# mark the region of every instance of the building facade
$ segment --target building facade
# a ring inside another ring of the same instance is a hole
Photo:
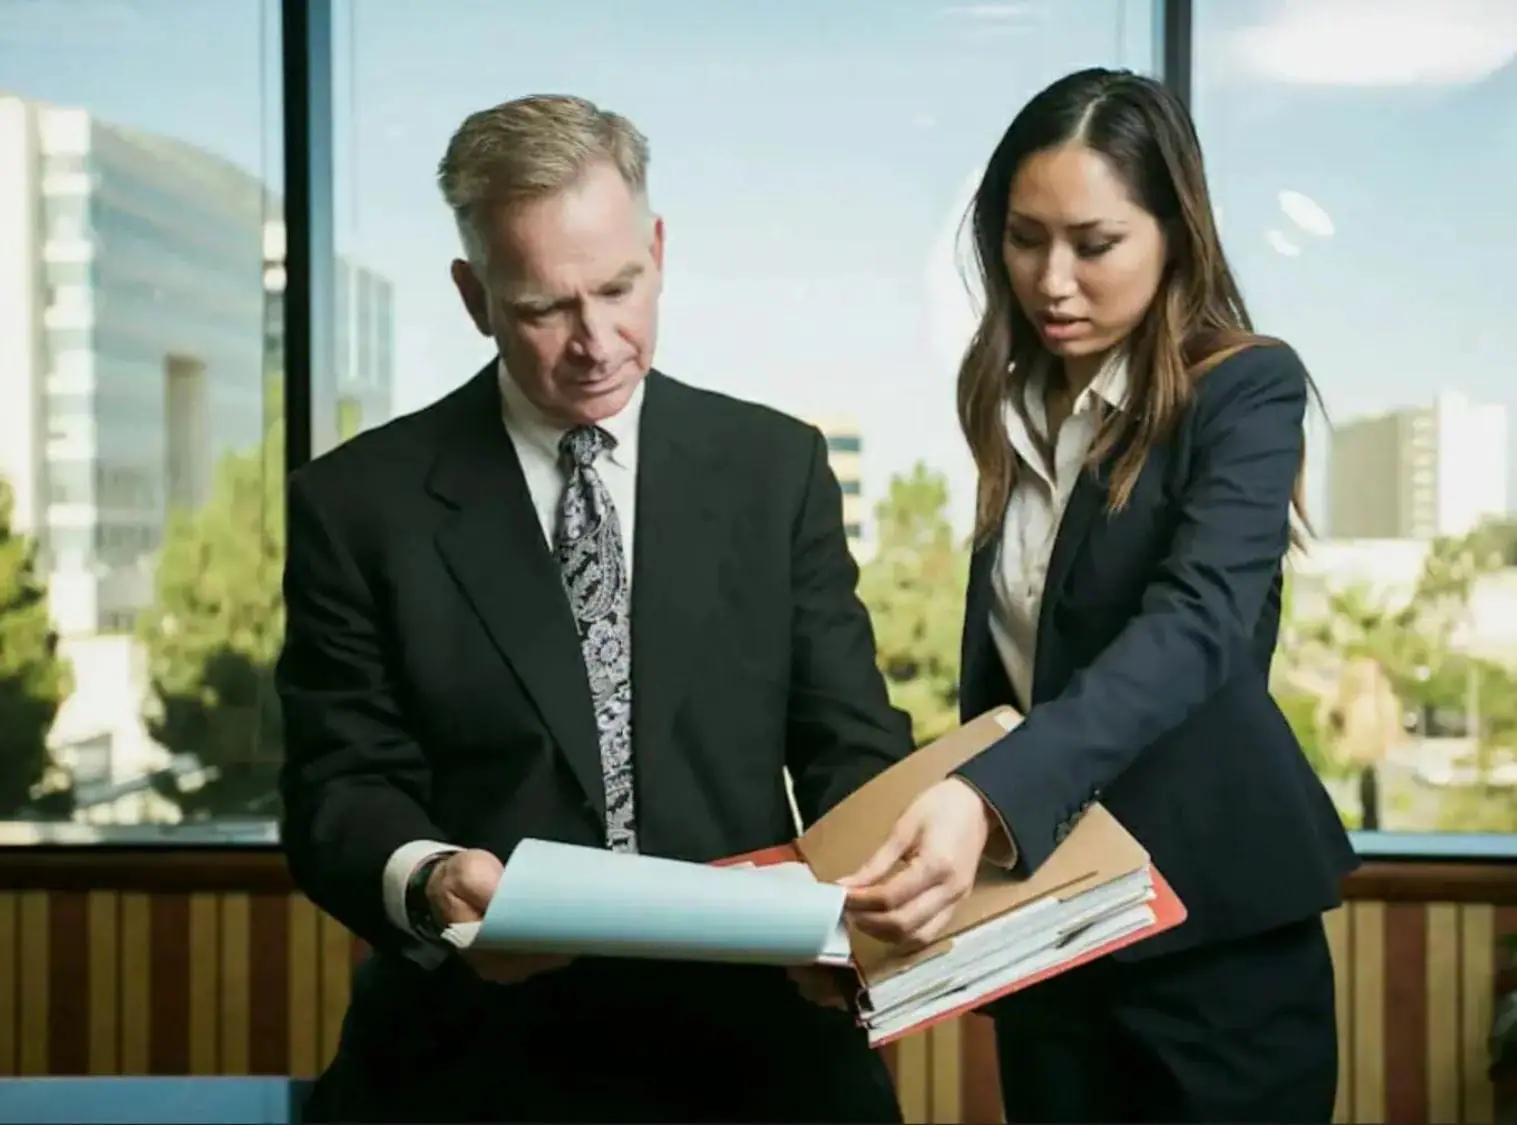
[[[1332,436],[1329,469],[1329,531],[1334,539],[1428,539],[1466,534],[1485,520],[1508,512],[1508,424],[1504,406],[1476,403],[1456,392],[1443,392],[1427,407],[1404,409],[1340,424]]]
[[[332,298],[334,365],[312,371],[312,453],[317,456],[363,430],[371,429],[389,420],[393,414],[395,325],[394,284],[376,272],[339,255],[335,263],[335,291]],[[285,227],[280,219],[271,219],[263,231],[266,352],[275,366],[282,370],[284,350]]]
[[[50,584],[55,620],[64,636],[127,633],[152,592],[152,561],[173,510],[198,508],[208,495],[216,463],[225,453],[257,444],[262,431],[264,357],[261,234],[268,196],[258,178],[215,156],[180,142],[104,123],[80,110],[0,96],[0,407],[0,467],[17,496],[16,526],[36,537]]]
[[[815,423],[822,432],[827,442],[829,464],[839,484],[842,494],[844,523],[849,546],[855,557],[861,559],[864,548],[866,526],[861,471],[862,438],[857,423],[849,419],[836,418],[820,420]]]

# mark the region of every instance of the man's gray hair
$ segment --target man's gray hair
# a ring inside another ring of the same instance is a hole
[[[485,265],[485,225],[495,209],[556,194],[572,186],[594,163],[612,163],[637,199],[647,207],[648,141],[630,120],[580,97],[534,94],[470,114],[452,136],[437,171],[442,196],[453,211],[467,259],[478,269]]]

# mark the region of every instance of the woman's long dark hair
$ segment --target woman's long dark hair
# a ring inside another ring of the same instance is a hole
[[[968,214],[986,307],[960,367],[957,390],[959,421],[978,469],[975,541],[981,544],[998,534],[1017,468],[1002,414],[1009,396],[1019,393],[1030,372],[1051,358],[1013,294],[1003,255],[1010,192],[1017,172],[1030,156],[1075,141],[1105,157],[1136,203],[1155,217],[1164,233],[1168,259],[1154,300],[1127,342],[1131,410],[1107,416],[1092,448],[1090,464],[1099,464],[1123,444],[1110,476],[1108,510],[1118,511],[1126,504],[1151,448],[1171,434],[1191,399],[1195,382],[1224,359],[1248,347],[1278,342],[1254,333],[1241,293],[1223,253],[1211,206],[1197,133],[1185,106],[1160,82],[1125,71],[1094,68],[1070,74],[1041,91],[1017,114],[992,155]],[[1304,505],[1304,457],[1293,500],[1296,542],[1309,526]]]

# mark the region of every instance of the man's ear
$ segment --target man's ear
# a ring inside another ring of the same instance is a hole
[[[494,337],[490,320],[488,292],[471,264],[462,259],[454,259],[451,264],[451,276],[466,311],[480,333],[487,337]]]
[[[665,228],[663,218],[655,215],[653,222],[652,231],[652,240],[650,250],[653,262],[661,273],[664,265]]]

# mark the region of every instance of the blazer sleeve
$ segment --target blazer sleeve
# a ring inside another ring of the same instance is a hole
[[[1308,379],[1294,351],[1282,345],[1254,347],[1220,364],[1199,382],[1192,417],[1192,462],[1179,499],[1178,523],[1168,552],[1142,598],[1139,611],[1094,662],[1074,675],[1060,695],[1032,707],[1018,728],[964,766],[959,774],[992,805],[1014,838],[1020,869],[1035,870],[1057,846],[1062,832],[1147,747],[1181,723],[1229,680],[1253,633],[1290,542],[1291,499],[1303,454]]]
[[[792,527],[792,643],[786,757],[801,818],[808,825],[858,787],[913,750],[910,718],[891,704],[876,659],[875,639],[869,615],[857,595],[858,569],[848,545],[843,521],[841,490],[827,460],[826,442],[820,432],[812,429],[803,495]]]
[[[342,537],[335,533],[299,473],[290,482],[287,506],[287,551],[283,587],[287,623],[284,646],[275,670],[282,709],[286,757],[281,771],[282,843],[296,884],[314,902],[375,948],[403,951],[416,943],[391,921],[384,904],[385,866],[401,847],[420,840],[446,840],[429,816],[430,768],[422,749],[408,732],[387,671],[374,597]]]

